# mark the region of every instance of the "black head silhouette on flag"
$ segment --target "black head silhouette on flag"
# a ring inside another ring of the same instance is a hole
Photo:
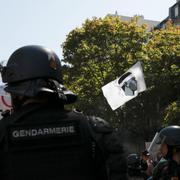
[[[118,83],[120,86],[124,91],[125,95],[129,96],[133,96],[134,95],[136,90],[137,90],[137,82],[135,78],[135,76],[133,76],[131,72],[128,72],[124,74],[119,78]]]

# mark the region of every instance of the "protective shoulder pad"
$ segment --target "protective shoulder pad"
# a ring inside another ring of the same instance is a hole
[[[112,132],[113,129],[112,128],[109,124],[108,122],[101,118],[93,116],[88,116],[89,123],[91,127],[95,132],[100,133],[107,133]]]

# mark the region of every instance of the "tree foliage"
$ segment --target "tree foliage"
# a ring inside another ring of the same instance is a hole
[[[177,101],[179,97],[180,81],[180,67],[179,69],[180,61],[180,33],[179,29],[170,24],[168,24],[166,29],[152,31],[150,38],[146,45],[146,53],[148,58],[145,62],[145,71],[147,75],[147,79],[148,85],[151,90],[151,94],[153,99],[154,105],[156,106],[160,116],[160,126],[163,126],[163,124],[168,124],[167,119],[165,114],[166,110],[173,102]],[[152,92],[155,92],[154,96]]]
[[[179,30],[170,25],[165,30],[155,30],[151,32],[147,32],[146,25],[137,26],[137,18],[132,19],[130,22],[124,22],[118,17],[108,16],[104,18],[94,18],[91,20],[87,19],[82,26],[71,31],[68,35],[66,40],[63,44],[63,61],[67,64],[64,68],[64,75],[65,84],[73,91],[79,95],[79,100],[76,105],[76,107],[81,109],[87,114],[92,114],[100,116],[111,122],[116,127],[123,129],[125,128],[137,135],[144,136],[146,140],[149,138],[149,134],[151,134],[170,118],[170,105],[178,100],[179,94],[178,90],[180,82],[179,75],[179,64],[180,34]],[[134,64],[138,59],[143,63],[145,78],[147,84],[148,90],[115,111],[112,111],[106,101],[102,94],[101,87],[111,81],[115,79],[121,75]]]
[[[176,100],[178,101],[175,101],[170,104],[169,105],[165,110],[164,113],[164,119],[163,126],[172,125],[176,124],[179,125],[180,125],[180,100]]]

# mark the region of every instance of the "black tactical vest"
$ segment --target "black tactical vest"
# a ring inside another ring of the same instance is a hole
[[[96,144],[92,138],[89,128],[87,120],[84,116],[56,108],[52,108],[48,107],[32,107],[24,109],[18,113],[6,118],[4,125],[0,125],[2,127],[2,132],[0,146],[1,159],[0,166],[0,179],[3,180],[94,180],[99,179],[103,180],[106,179],[106,172],[102,172],[100,167],[96,160],[97,153],[95,149]],[[102,174],[98,174],[100,170]]]

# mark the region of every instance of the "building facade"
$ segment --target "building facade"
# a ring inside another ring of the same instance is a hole
[[[156,26],[156,28],[161,29],[161,28],[165,28],[166,25],[168,21],[170,21],[175,25],[179,27],[180,27],[180,0],[177,0],[175,4],[169,8],[169,13],[168,17],[167,17]]]
[[[137,21],[137,25],[141,26],[142,24],[146,24],[147,26],[147,30],[150,31],[160,23],[161,22],[157,21],[145,19],[143,15],[136,15],[133,17],[126,16],[120,15],[119,16],[117,12],[116,11],[114,15],[113,13],[113,16],[117,16],[123,21],[130,21],[134,18],[136,17],[138,18]]]

